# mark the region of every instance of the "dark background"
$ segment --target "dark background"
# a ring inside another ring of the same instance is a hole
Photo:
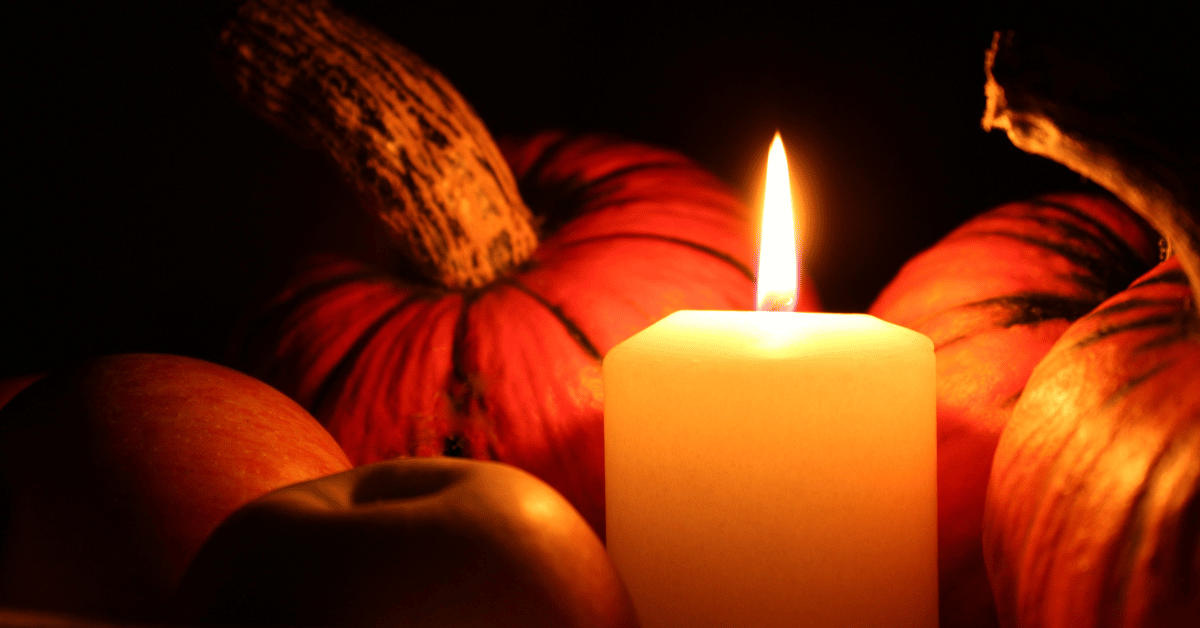
[[[382,28],[448,75],[497,136],[554,127],[608,132],[681,150],[718,174],[747,200],[754,198],[770,135],[779,128],[813,192],[808,212],[806,271],[831,311],[862,311],[903,262],[968,217],[992,205],[1054,190],[1091,186],[1063,167],[1016,150],[1001,133],[983,133],[983,56],[993,29],[1015,25],[989,8],[951,16],[897,10],[827,9],[736,3],[723,9],[665,8],[635,4],[477,9],[454,3],[355,2],[340,5]],[[39,371],[82,356],[129,351],[174,352],[220,361],[240,316],[275,290],[299,257],[322,248],[359,248],[370,225],[320,156],[300,150],[240,108],[213,76],[210,55],[223,3],[70,3],[40,7],[10,23],[13,51],[9,55],[10,190],[0,220],[0,376]]]

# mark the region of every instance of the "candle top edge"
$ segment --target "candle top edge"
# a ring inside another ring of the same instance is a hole
[[[829,353],[871,355],[912,352],[926,354],[932,359],[934,347],[932,341],[922,334],[866,314],[852,313],[775,312],[700,310],[680,310],[668,316],[614,347],[609,353],[642,352],[688,355],[707,354],[732,359],[785,359]]]

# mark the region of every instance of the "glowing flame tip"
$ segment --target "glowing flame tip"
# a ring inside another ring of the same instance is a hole
[[[759,262],[756,286],[756,311],[792,311],[796,310],[798,289],[797,257],[791,188],[786,155],[779,132],[774,137],[768,155],[762,226],[760,239]]]

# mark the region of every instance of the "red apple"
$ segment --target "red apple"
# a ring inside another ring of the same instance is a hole
[[[121,620],[150,621],[166,617],[174,591],[192,557],[217,525],[242,505],[277,488],[351,468],[347,458],[327,432],[304,410],[268,385],[231,369],[189,358],[164,355],[120,355],[93,360],[38,380],[0,411],[0,482],[10,513],[0,561],[0,606],[70,612]]]
[[[421,626],[559,628],[621,628],[637,626],[630,600],[596,534],[566,499],[542,481],[517,468],[499,463],[447,458],[415,458],[382,462],[283,489],[258,499],[226,519],[197,556],[180,589],[188,620],[221,625]]]

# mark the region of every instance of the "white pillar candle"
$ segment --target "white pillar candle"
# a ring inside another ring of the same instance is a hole
[[[933,627],[937,626],[935,368],[932,342],[921,334],[863,315],[763,312],[682,311],[671,315],[612,349],[604,359],[607,548],[629,591],[643,628],[688,627]]]

